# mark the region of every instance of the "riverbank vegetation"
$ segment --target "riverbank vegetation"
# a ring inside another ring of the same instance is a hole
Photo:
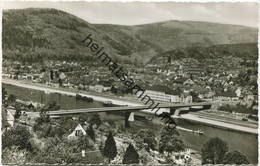
[[[253,107],[249,107],[245,105],[238,104],[234,105],[230,105],[229,104],[221,106],[218,109],[222,111],[230,112],[230,113],[234,112],[247,114],[258,115],[258,111],[257,109],[253,109]]]
[[[213,138],[212,138],[206,142],[203,146],[201,150],[202,154],[202,164],[249,164],[249,160],[248,159],[245,155],[238,151],[229,151],[229,148],[226,142],[217,137]]]

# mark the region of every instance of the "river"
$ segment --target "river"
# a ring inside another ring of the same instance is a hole
[[[199,135],[192,133],[183,131],[179,131],[185,145],[190,148],[200,151],[203,144],[208,140],[213,137],[218,137],[227,142],[230,150],[237,150],[245,154],[248,158],[252,164],[257,164],[258,158],[258,144],[257,135],[222,129],[187,121],[180,121],[179,125],[186,128],[196,130],[201,129],[204,133],[203,135]],[[46,93],[42,91],[34,90],[15,86],[11,85],[3,84],[3,86],[9,94],[13,94],[19,99],[30,101],[39,102],[45,104],[51,101],[56,101],[61,107],[61,109],[91,108],[101,107],[104,105],[100,102],[95,102],[91,103],[75,99],[75,97],[72,97],[55,93]],[[140,129],[141,128],[152,128],[158,136],[160,133],[160,129],[162,128],[162,124],[158,124],[151,121],[137,120],[131,123],[131,127]],[[102,118],[108,118],[123,123],[124,117],[119,115],[111,114],[107,114],[101,113]]]

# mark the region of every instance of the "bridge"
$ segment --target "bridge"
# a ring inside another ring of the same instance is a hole
[[[200,103],[184,104],[178,103],[180,104],[163,104],[156,107],[157,108],[153,110],[148,106],[147,105],[141,106],[128,106],[108,107],[92,108],[82,109],[64,110],[50,111],[49,110],[48,115],[53,118],[62,116],[67,115],[73,115],[85,113],[90,113],[111,112],[115,113],[120,112],[124,112],[125,114],[125,125],[126,127],[130,127],[130,125],[129,121],[134,121],[134,112],[140,111],[144,112],[148,114],[158,115],[164,112],[167,112],[171,114],[169,115],[174,115],[174,117],[178,117],[181,114],[187,113],[191,111],[198,111],[207,109],[211,108],[211,104],[207,103]],[[157,114],[156,112],[159,108],[168,108],[171,110],[169,111],[165,111],[159,110]]]
[[[53,116],[72,115],[86,113],[91,113],[110,112],[114,112],[112,113],[121,112],[132,112],[144,110],[142,111],[152,114],[154,114],[157,109],[156,109],[153,111],[151,111],[151,109],[149,106],[145,105],[143,106],[127,106],[109,107],[91,108],[83,109],[63,110],[51,111],[47,113],[51,116]],[[191,111],[196,111],[208,109],[211,107],[211,104],[207,103],[193,103],[191,104],[163,104],[156,107],[159,108],[170,108],[170,114],[173,115],[173,114],[177,116],[182,113],[187,113]],[[181,108],[187,108],[184,110],[177,110]]]
[[[48,111],[47,114],[52,118],[56,118],[62,116],[70,115],[74,115],[86,113],[92,113],[111,112],[116,113],[123,112],[125,115],[125,125],[126,127],[130,127],[129,121],[134,121],[134,112],[143,111],[145,114],[156,115],[158,116],[164,112],[169,112],[170,116],[177,117],[181,114],[184,114],[188,113],[212,108],[210,103],[197,103],[185,104],[179,103],[177,104],[163,104],[158,106],[153,110],[146,105],[140,106],[126,106],[106,107],[94,108],[80,109],[64,110]],[[35,118],[40,116],[40,112],[23,112],[26,114],[31,117]],[[168,108],[171,110],[167,111],[160,110],[155,114],[157,110],[157,108]]]

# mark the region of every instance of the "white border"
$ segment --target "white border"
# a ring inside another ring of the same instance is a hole
[[[1,2],[21,2],[26,1],[49,2],[183,2],[187,3],[191,2],[198,3],[211,3],[209,2],[219,3],[223,2],[230,3],[234,3],[253,2],[258,3],[258,77],[257,81],[258,85],[258,102],[260,101],[260,97],[259,94],[260,90],[259,86],[260,82],[260,67],[259,69],[260,61],[259,56],[260,50],[259,52],[260,45],[260,41],[259,37],[260,37],[259,33],[260,21],[260,15],[259,6],[260,0],[0,0],[0,24],[1,22],[0,29],[0,83],[1,81],[0,88],[0,97],[2,100],[2,9]],[[260,131],[259,124],[258,125],[258,165],[260,160],[260,155],[259,151],[260,147],[259,141],[260,137],[259,135]],[[2,166],[2,148],[0,148],[0,163]],[[0,127],[2,127],[2,113],[0,115]],[[0,135],[0,147],[2,147],[2,138]],[[2,103],[2,102],[0,102],[0,108],[2,112]],[[258,112],[260,109],[260,107],[258,103]]]

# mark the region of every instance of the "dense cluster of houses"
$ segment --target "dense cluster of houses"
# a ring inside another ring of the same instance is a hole
[[[238,77],[238,71],[227,71],[211,74],[205,74],[206,68],[190,59],[186,59],[185,62],[174,61],[169,64],[150,64],[143,68],[135,68],[131,65],[126,64],[124,68],[138,85],[146,89],[146,93],[153,99],[163,102],[179,102],[190,103],[199,100],[235,101],[239,101],[244,104],[249,104],[257,100],[257,96],[249,90],[244,90],[244,88],[233,81]],[[91,66],[84,66],[80,63],[76,62],[49,62],[48,66],[38,65],[22,65],[18,62],[7,64],[9,62],[4,62],[3,69],[3,78],[23,80],[30,80],[36,83],[43,83],[53,87],[61,87],[91,91],[101,93],[106,92],[110,93],[113,89],[122,90],[124,88],[121,82],[111,75],[110,71],[105,67],[101,66],[97,67]],[[162,86],[167,88],[159,88]]]

